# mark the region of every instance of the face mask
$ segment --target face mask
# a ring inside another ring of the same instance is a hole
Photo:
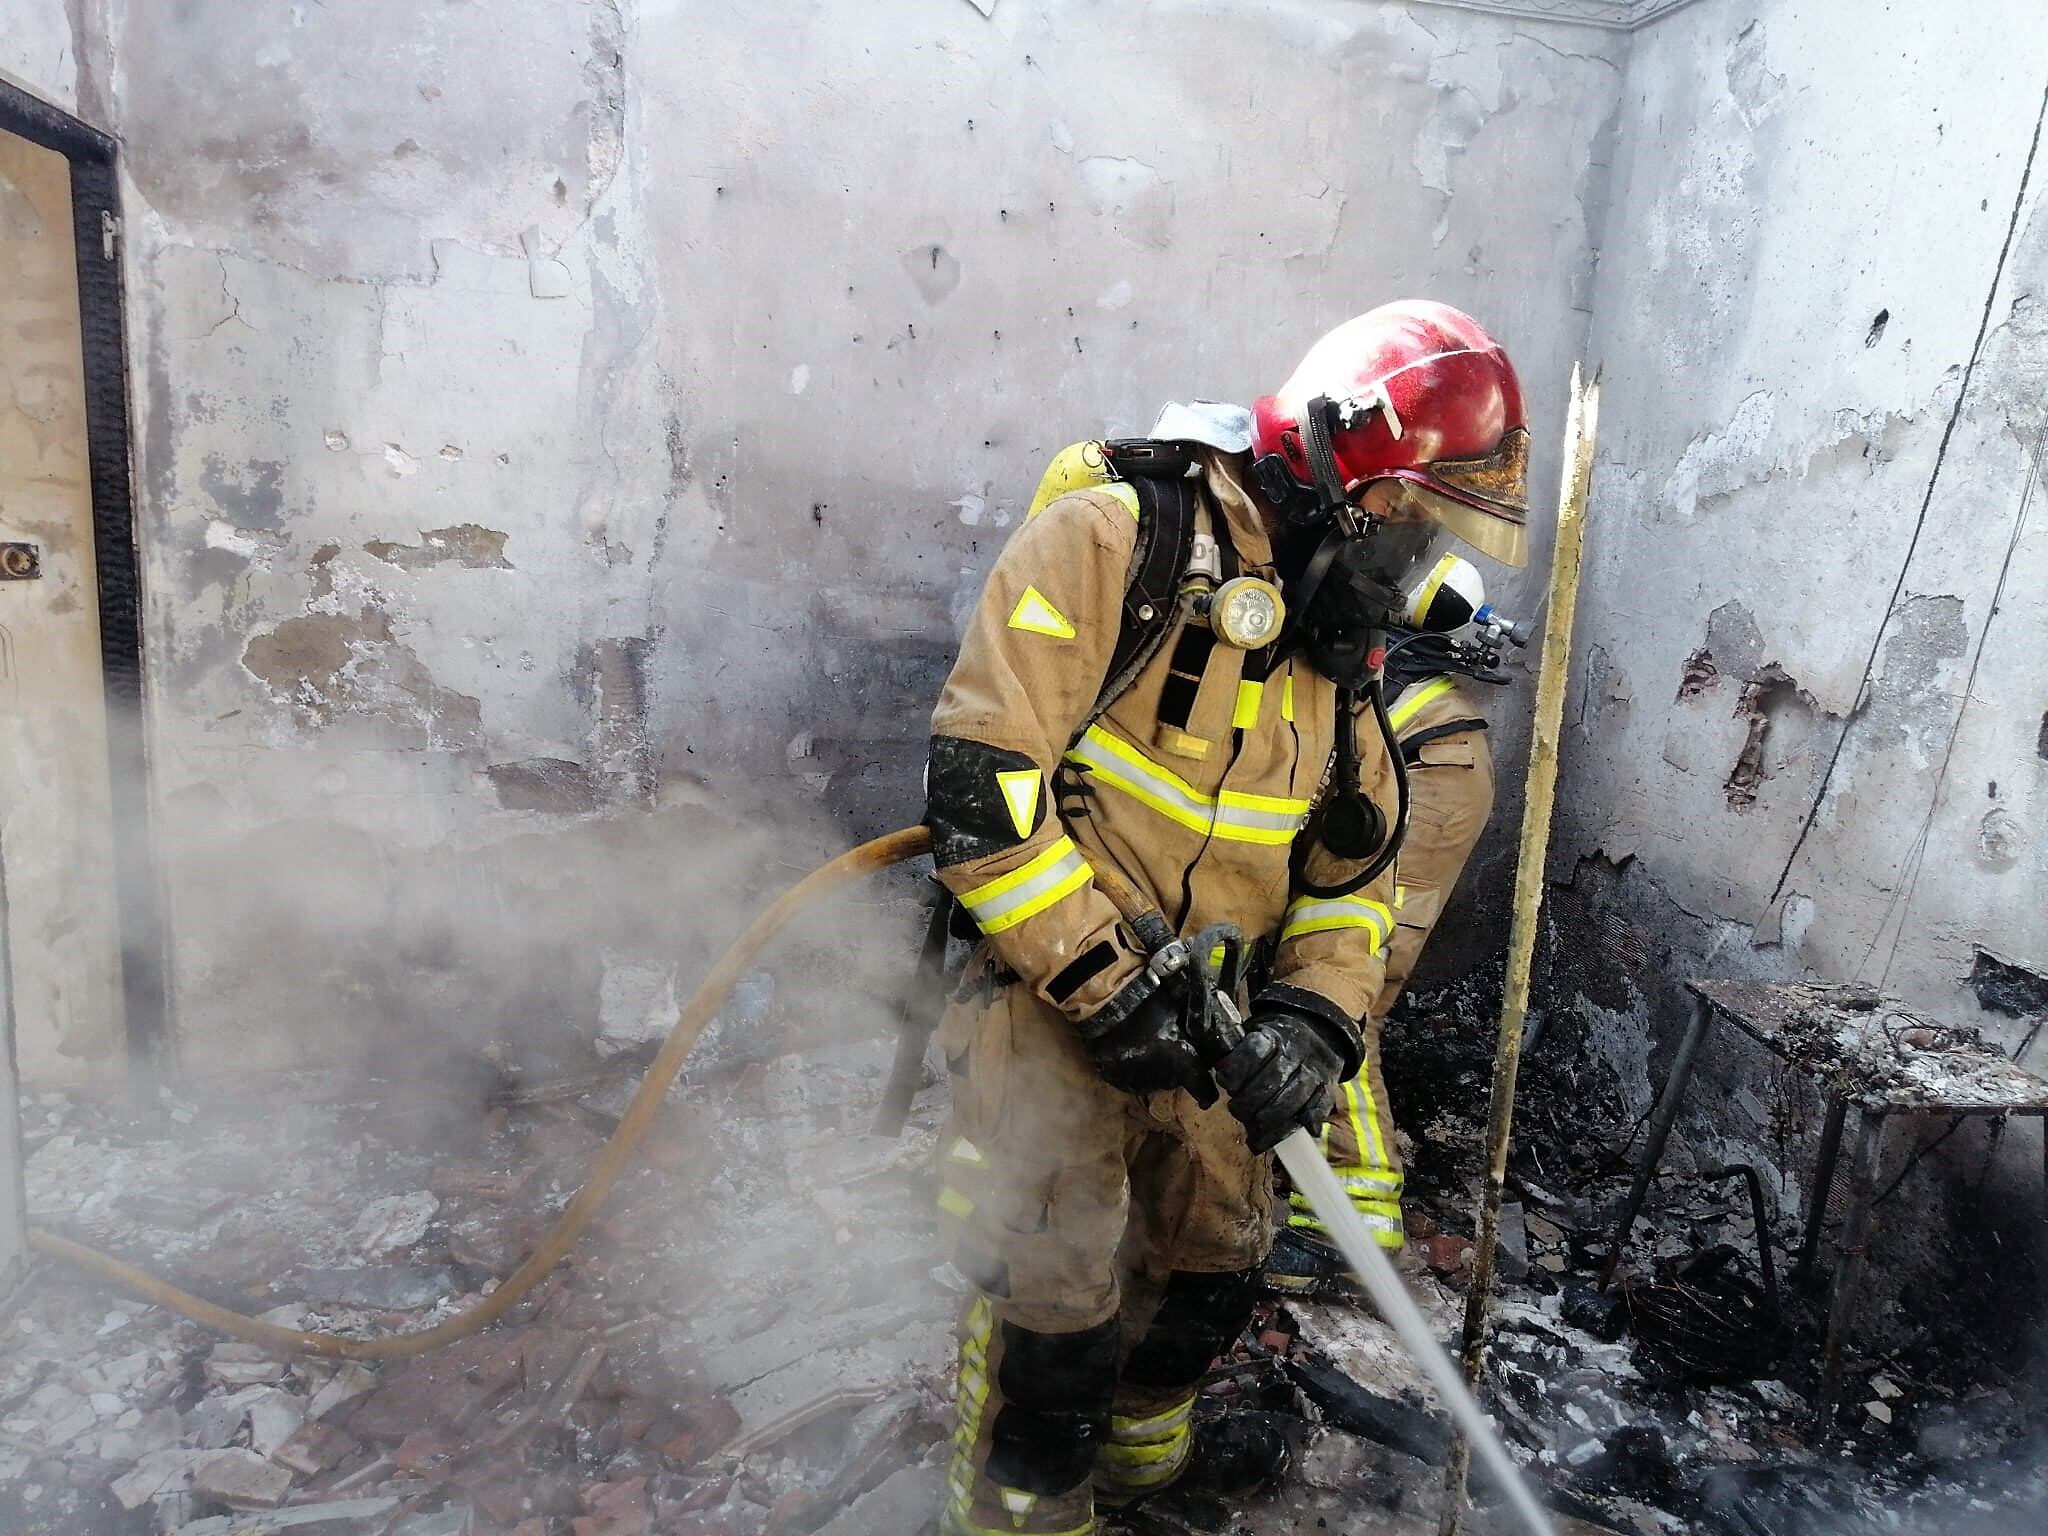
[[[1370,524],[1366,533],[1353,535],[1333,526],[1324,535],[1298,575],[1290,599],[1299,615],[1298,629],[1304,654],[1317,669],[1342,688],[1362,689],[1371,679],[1370,659],[1378,631],[1397,621],[1404,605],[1401,591],[1387,576],[1408,571],[1416,561],[1399,538],[1382,545],[1391,530]]]

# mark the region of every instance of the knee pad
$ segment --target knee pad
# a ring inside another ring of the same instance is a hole
[[[1256,1269],[1217,1273],[1174,1272],[1168,1280],[1160,1306],[1151,1325],[1124,1367],[1123,1380],[1136,1387],[1177,1388],[1195,1382],[1215,1359],[1233,1344],[1250,1318],[1257,1292]]]
[[[991,1427],[986,1476],[1004,1486],[1039,1495],[1061,1494],[1086,1481],[1106,1427],[1116,1378],[1118,1319],[1112,1318],[1093,1328],[1066,1334],[1039,1333],[1004,1322],[997,1383],[1004,1402]]]

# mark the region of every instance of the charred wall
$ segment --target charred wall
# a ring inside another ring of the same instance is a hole
[[[2041,294],[2048,279],[2048,163],[2040,159],[2048,36],[2034,7],[1703,2],[1636,34],[1618,136],[1613,208],[1599,254],[1593,349],[1607,368],[1602,436],[1564,759],[1555,874],[1595,883],[1594,910],[1633,923],[1674,958],[1611,1014],[1617,1040],[1661,1066],[1684,1015],[1681,975],[1817,976],[1880,985],[2047,1068],[2028,1018],[1984,1011],[1970,982],[1979,946],[2032,973],[2048,972],[2048,766],[2037,741],[2048,692],[2038,591],[2048,573],[2048,525],[2039,506],[2044,430]],[[1948,1251],[1915,1225],[1951,1222],[1971,1194],[2024,1247],[2040,1229],[2039,1153],[2029,1125],[1991,1149],[1976,1131],[1954,1136],[1887,1214],[1904,1236],[1891,1253]],[[1695,1138],[1736,1137],[1805,1176],[1811,1138],[1771,1139],[1751,1111],[1770,1098],[1767,1064],[1729,1051],[1710,1072],[1691,1122]],[[1942,1125],[1900,1130],[1893,1169]]]
[[[318,5],[35,0],[0,63],[122,136],[152,739],[173,931],[175,1001],[187,1050],[240,1063],[423,1037],[524,1014],[587,1021],[611,972],[698,960],[755,897],[827,848],[916,817],[924,723],[965,609],[1053,451],[1078,437],[1141,430],[1167,397],[1245,398],[1273,386],[1320,329],[1388,296],[1422,291],[1472,308],[1512,344],[1545,420],[1586,337],[1588,284],[1625,34],[1464,5],[936,0],[776,11],[699,0]],[[1518,754],[1517,701],[1502,701],[1501,754]]]

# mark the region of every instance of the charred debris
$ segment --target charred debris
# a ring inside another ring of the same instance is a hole
[[[277,1358],[45,1268],[31,1278],[0,1356],[0,1527],[11,1532],[351,1536],[803,1536],[921,1528],[943,1474],[957,1282],[932,1249],[930,1158],[945,1090],[928,1082],[897,1141],[866,1134],[891,1061],[889,1041],[826,1039],[777,1009],[765,977],[741,989],[744,1027],[714,1032],[594,1232],[506,1324],[443,1352],[377,1366]],[[1599,1285],[1645,1113],[1603,1046],[1597,1010],[1563,1002],[1557,965],[1524,1065],[1487,1398],[1515,1448],[1572,1528],[1649,1533],[2019,1529],[2048,1517],[2041,1385],[1983,1324],[1980,1286],[2039,1286],[2011,1256],[1958,1255],[1952,1295],[1885,1298],[1837,1413],[1814,1422],[1819,1293],[1793,1283],[1799,1212],[1779,1209],[1777,1182],[1677,1138],[1614,1287]],[[502,1282],[580,1181],[649,1054],[642,1043],[555,1044],[475,1056],[450,1090],[322,1076],[208,1081],[137,1100],[109,1092],[44,1093],[29,1105],[29,1194],[39,1221],[139,1261],[216,1301],[290,1325],[369,1334],[426,1327]],[[1328,1298],[1265,1308],[1206,1390],[1294,1416],[1299,1472],[1283,1489],[1228,1510],[1169,1500],[1133,1514],[1132,1530],[1161,1533],[1434,1528],[1447,1430],[1420,1381],[1378,1322],[1353,1302]],[[1456,983],[1409,994],[1388,1027],[1385,1066],[1410,1149],[1411,1279],[1448,1341],[1461,1308],[1499,972],[1482,969]]]

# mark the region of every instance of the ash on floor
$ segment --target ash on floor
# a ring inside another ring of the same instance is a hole
[[[930,1148],[944,1109],[942,1084],[925,1088],[899,1141],[865,1134],[891,1055],[884,1040],[786,1050],[765,1059],[708,1041],[592,1231],[538,1291],[488,1333],[418,1360],[374,1366],[276,1359],[42,1265],[0,1327],[0,1529],[25,1535],[308,1536],[856,1536],[924,1531],[936,1506],[950,1421],[952,1292],[933,1244]],[[29,1192],[36,1219],[228,1305],[289,1326],[364,1336],[425,1328],[470,1305],[509,1275],[573,1193],[625,1104],[642,1051],[476,1071],[466,1095],[314,1077],[210,1085],[141,1102],[48,1093],[31,1105]],[[1784,1379],[1710,1386],[1670,1377],[1586,1298],[1622,1164],[1586,1131],[1621,1124],[1612,1088],[1562,1030],[1530,1058],[1509,1267],[1486,1388],[1512,1446],[1575,1529],[1757,1533],[1811,1529],[1816,1508],[1855,1530],[1854,1510],[1942,1509],[1955,1530],[1975,1502],[2006,1525],[2048,1496],[2023,1455],[2036,1391],[2020,1379],[1966,1392],[1905,1358],[1859,1376],[1845,1444],[1822,1449],[1807,1426],[1795,1340]],[[1208,1384],[1211,1406],[1254,1404],[1291,1416],[1299,1454],[1285,1486],[1226,1508],[1170,1497],[1129,1517],[1140,1536],[1434,1529],[1446,1433],[1427,1391],[1382,1326],[1357,1305],[1268,1306]],[[1484,978],[1406,1009],[1389,1038],[1388,1069],[1414,1142],[1414,1284],[1443,1338],[1457,1331],[1490,1029]],[[1721,1195],[1660,1205],[1647,1246],[1687,1252],[1705,1236],[1751,1241],[1737,1203]],[[1468,1528],[1486,1535],[1509,1526],[1483,1507]]]

